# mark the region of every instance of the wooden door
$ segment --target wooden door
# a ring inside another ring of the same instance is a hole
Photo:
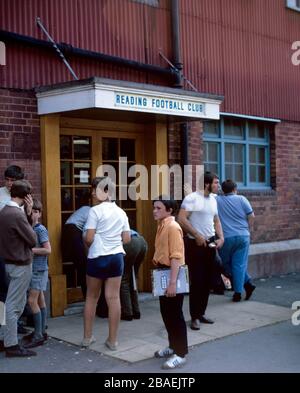
[[[60,180],[61,202],[61,219],[63,225],[71,214],[82,206],[91,203],[90,193],[91,179],[97,175],[106,174],[105,171],[100,171],[101,165],[109,165],[115,168],[116,176],[116,201],[120,207],[124,209],[128,216],[131,228],[141,230],[141,202],[128,199],[121,201],[119,197],[120,193],[127,193],[128,185],[134,180],[120,175],[120,170],[119,165],[120,157],[126,157],[127,161],[127,173],[131,166],[143,162],[142,145],[143,134],[139,133],[135,133],[118,131],[105,131],[74,129],[62,129],[60,133]],[[77,282],[76,271],[73,262],[68,260],[63,260],[63,272],[66,276],[67,286],[67,300],[69,304],[83,299],[81,289]]]

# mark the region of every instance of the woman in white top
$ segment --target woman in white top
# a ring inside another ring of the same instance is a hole
[[[123,244],[130,242],[130,230],[127,214],[112,201],[112,197],[115,191],[115,186],[108,177],[98,177],[93,180],[92,186],[93,191],[100,203],[96,206],[90,209],[87,222],[85,228],[84,240],[89,248],[88,254],[87,275],[87,293],[84,314],[84,338],[81,346],[87,347],[95,341],[92,333],[97,303],[100,296],[102,284],[105,280],[105,297],[108,305],[109,313],[109,336],[105,343],[108,348],[112,350],[117,350],[117,335],[121,312],[120,303],[120,285],[124,267],[124,253]]]

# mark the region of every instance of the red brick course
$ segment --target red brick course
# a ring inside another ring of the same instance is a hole
[[[37,113],[37,102],[33,91],[24,91],[4,89],[0,89],[0,186],[2,186],[2,176],[7,166],[15,164],[23,168],[25,172],[26,177],[31,183],[33,187],[35,196],[41,199],[41,164],[40,141],[40,124],[39,117]]]

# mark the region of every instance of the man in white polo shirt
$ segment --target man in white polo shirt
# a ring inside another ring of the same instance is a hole
[[[185,242],[185,248],[186,262],[189,268],[190,278],[190,293],[189,297],[191,321],[191,329],[196,330],[200,330],[200,322],[205,323],[213,323],[213,321],[205,317],[205,312],[207,307],[210,290],[210,285],[212,280],[213,270],[216,253],[216,248],[221,248],[224,242],[222,227],[218,215],[216,199],[212,194],[216,194],[219,186],[219,180],[217,176],[207,171],[204,175],[204,191],[197,191],[187,195],[183,201],[178,217],[178,221],[187,235]]]

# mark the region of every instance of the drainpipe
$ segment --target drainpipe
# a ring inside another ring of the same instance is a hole
[[[172,33],[173,55],[173,62],[174,66],[178,69],[178,71],[175,82],[174,87],[181,88],[183,87],[183,83],[182,72],[183,66],[181,58],[180,43],[180,27],[179,0],[171,0],[171,9],[172,29]]]
[[[174,87],[183,88],[183,79],[182,75],[183,65],[181,57],[180,42],[180,21],[179,0],[171,0],[172,29],[173,58],[173,62],[174,66],[179,70],[176,76],[175,81]],[[182,172],[184,176],[184,167],[189,164],[188,153],[188,122],[180,123],[180,132],[181,154],[181,162]]]

